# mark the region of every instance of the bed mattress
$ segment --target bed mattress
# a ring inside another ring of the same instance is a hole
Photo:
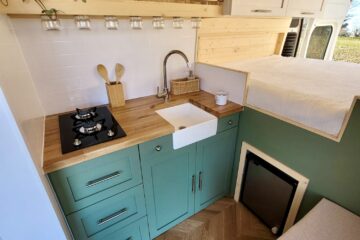
[[[338,136],[344,122],[346,115],[350,109],[355,96],[360,95],[360,65],[356,64],[330,61],[296,58],[286,58],[278,56],[271,56],[263,58],[251,60],[227,63],[222,64],[222,67],[228,68],[248,73],[247,84],[247,95],[245,101],[246,106],[254,108],[295,123],[305,128],[321,132],[325,134],[334,137]]]

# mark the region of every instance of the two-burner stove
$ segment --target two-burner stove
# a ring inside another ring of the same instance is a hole
[[[76,109],[76,111],[59,116],[59,121],[61,144],[63,154],[67,153],[101,143],[126,136],[126,134],[105,105],[100,107],[96,107],[85,109]]]

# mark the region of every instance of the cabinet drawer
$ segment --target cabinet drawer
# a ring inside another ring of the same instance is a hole
[[[310,10],[292,9],[288,9],[287,12],[287,16],[295,17],[299,17],[314,18],[319,17],[321,15],[321,11],[319,10]]]
[[[91,237],[90,240],[144,240],[150,240],[148,226],[147,219],[148,218],[144,217],[132,223],[125,227],[121,228],[120,228],[116,225],[113,226]]]
[[[174,151],[173,146],[172,139],[172,135],[166,135],[168,136],[161,137],[139,145],[140,153],[141,156],[153,155],[154,156],[163,155],[161,154],[168,153]]]
[[[322,0],[290,0],[288,6],[286,14],[287,16],[296,17],[303,17],[314,18],[320,16],[323,6],[324,1]]]
[[[221,119],[220,118],[218,124],[218,128],[217,132],[221,132],[238,126],[239,120],[239,113],[236,113],[222,118]]]
[[[137,146],[109,154],[68,168],[63,169],[48,175],[50,179],[66,215],[114,195],[141,183],[141,175],[139,155]]]
[[[238,4],[234,4],[231,13],[232,15],[243,16],[285,16],[286,10],[286,8],[282,7],[260,6],[243,6]]]
[[[75,239],[89,239],[104,230],[116,224],[117,227],[123,227],[136,220],[146,215],[144,194],[142,185],[138,185],[138,186],[109,198],[72,214],[67,217],[69,225],[72,230]]]

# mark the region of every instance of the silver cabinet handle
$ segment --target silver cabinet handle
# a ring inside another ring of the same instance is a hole
[[[192,192],[195,193],[196,183],[196,177],[194,174],[192,177]]]
[[[161,151],[161,146],[159,145],[158,144],[155,148],[156,151]]]
[[[105,181],[109,180],[118,176],[121,174],[121,171],[116,171],[114,172],[99,178],[87,182],[86,187],[91,187]]]
[[[232,125],[233,123],[232,119],[231,121],[230,119],[228,122],[228,125]]]
[[[258,13],[271,13],[272,11],[273,10],[263,9],[253,9],[255,10],[251,10],[251,12]]]
[[[199,175],[199,187],[198,185],[199,191],[202,191],[202,184],[203,186],[202,181],[202,176],[203,174],[200,170]]]
[[[102,218],[96,222],[98,223],[96,224],[100,225],[105,224],[105,223],[110,221],[118,217],[119,217],[127,212],[127,208],[124,208],[106,217]]]
[[[302,15],[314,15],[316,13],[310,12],[301,12]]]

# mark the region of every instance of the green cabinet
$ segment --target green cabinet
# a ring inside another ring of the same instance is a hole
[[[99,157],[92,160],[84,162],[74,166],[59,170],[48,175],[63,209],[64,213],[67,215],[105,199],[125,190],[135,186],[141,184],[142,180],[141,175],[139,154],[137,146],[132,147]]]
[[[92,240],[98,240],[96,239],[107,240],[150,240],[148,227],[148,223],[146,217],[143,217],[143,218],[123,228],[121,228],[109,230],[108,229],[98,234],[91,238],[89,239]]]
[[[224,196],[228,194],[232,168],[234,160],[239,114],[234,114],[220,119],[218,123],[217,135],[204,140],[176,150],[173,150],[172,135],[166,136],[81,163],[77,165],[54,172],[48,175],[61,205],[64,213],[75,239],[104,240],[118,239],[123,240],[147,240],[152,239]]]
[[[114,239],[127,240],[149,240],[149,231],[147,225],[146,211],[141,172],[138,146],[134,146],[129,148],[114,152],[49,174],[48,176],[60,202],[68,224],[76,240],[110,240]]]
[[[222,197],[228,194],[229,190],[237,136],[237,131],[238,113],[219,120],[218,134],[214,136],[194,144],[175,150],[172,148],[172,136],[170,135],[147,142],[140,145],[140,155],[146,203],[149,225],[150,237],[154,238]]]
[[[172,136],[169,135],[140,145],[140,152],[147,211],[148,215],[150,234],[151,238],[155,237],[189,217],[194,213],[195,176],[195,171],[196,145],[194,144],[177,150],[173,150],[172,145]]]
[[[146,215],[145,201],[144,199],[143,186],[140,185],[90,206],[67,216],[67,219],[75,239],[101,239],[95,235],[109,228],[117,228],[124,227],[134,221]]]
[[[237,128],[232,128],[232,129],[219,133],[215,136],[211,137],[200,142],[197,145],[196,171],[198,178],[197,191],[195,199],[195,212],[198,212],[222,197],[228,194],[229,191],[231,175],[234,158],[237,133]]]

